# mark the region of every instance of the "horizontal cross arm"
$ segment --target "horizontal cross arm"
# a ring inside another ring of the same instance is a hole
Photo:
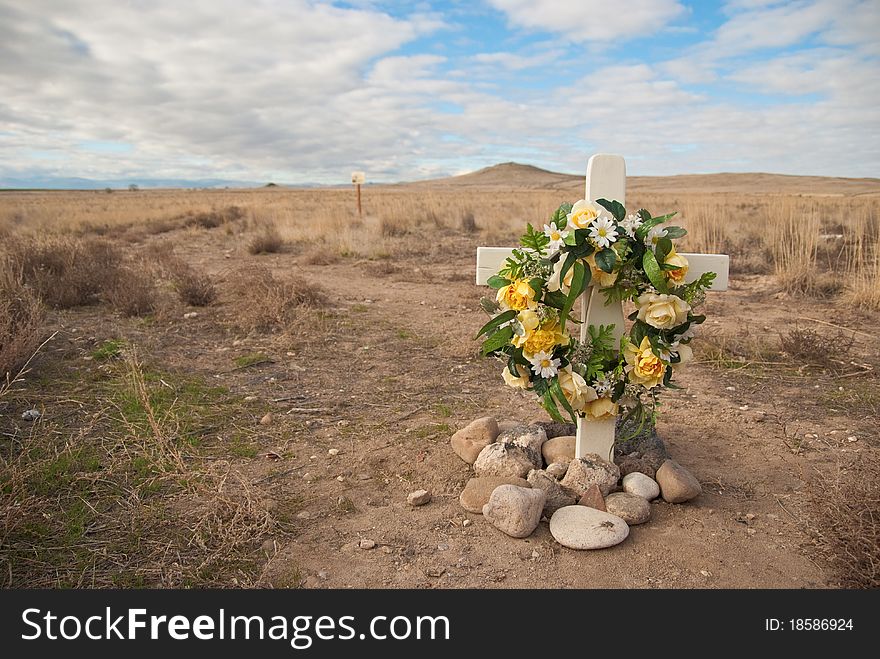
[[[704,254],[682,253],[689,263],[689,270],[686,279],[688,283],[694,281],[707,272],[715,272],[717,276],[710,290],[715,291],[725,291],[728,287],[729,256],[722,254]],[[477,247],[476,285],[486,285],[490,277],[498,272],[504,264],[507,258],[512,255],[513,248],[501,247]]]

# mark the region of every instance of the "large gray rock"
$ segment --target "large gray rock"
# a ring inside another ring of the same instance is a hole
[[[581,458],[572,460],[565,476],[560,482],[562,486],[572,491],[577,498],[583,497],[591,485],[597,485],[603,496],[607,496],[615,488],[620,477],[620,473],[617,466],[595,454],[588,454]]]
[[[460,496],[460,502],[463,508],[469,512],[481,514],[484,505],[488,502],[493,491],[499,486],[508,484],[526,488],[532,487],[525,479],[516,477],[484,476],[469,479]]]
[[[493,417],[483,417],[473,421],[469,424],[455,433],[451,439],[451,445],[454,451],[466,462],[472,465],[476,460],[479,454],[486,446],[495,441],[499,433],[499,425]]]
[[[477,476],[499,476],[524,478],[530,470],[542,467],[540,454],[529,448],[507,443],[495,442],[487,446],[481,451],[474,464],[474,469]]]
[[[622,482],[622,487],[625,492],[637,495],[649,501],[660,495],[660,488],[657,482],[652,478],[642,473],[634,472],[624,476]]]
[[[529,449],[540,456],[543,444],[547,441],[547,436],[543,428],[538,425],[532,425],[524,428],[520,427],[507,430],[499,434],[496,440],[498,443],[511,444]]]
[[[702,490],[700,483],[690,472],[673,460],[667,459],[656,472],[656,479],[660,487],[663,499],[670,503],[681,503],[692,499],[701,494]]]
[[[483,515],[492,522],[494,526],[506,534],[516,538],[524,538],[531,534],[539,524],[545,502],[545,496],[543,491],[539,489],[517,487],[513,485],[501,485],[494,490],[488,502],[483,508]]]
[[[576,425],[572,423],[545,421],[538,421],[535,425],[541,426],[545,431],[546,435],[550,439],[560,436],[572,435],[572,436],[576,434]]]
[[[560,463],[564,463],[568,464],[575,456],[576,436],[572,435],[564,435],[555,437],[546,441],[542,447],[542,454],[544,459],[547,464]]]
[[[549,517],[557,510],[564,506],[573,505],[576,501],[557,481],[544,470],[533,470],[529,472],[527,479],[529,484],[534,488],[541,489],[545,494],[544,514]]]
[[[655,450],[661,453],[665,459],[668,455],[664,443],[657,433],[654,424],[647,420],[640,426],[637,420],[633,419],[626,420],[626,416],[618,416],[615,433],[616,440],[615,447],[615,456],[624,456],[636,453],[643,455],[649,451]],[[655,470],[662,462],[662,461],[656,465]]]
[[[550,519],[550,531],[555,540],[564,546],[573,549],[599,549],[613,546],[623,541],[629,535],[629,527],[623,519],[614,515],[584,506],[577,505],[559,508]]]
[[[634,525],[641,524],[649,520],[651,516],[651,507],[648,501],[644,498],[640,496],[626,492],[617,492],[608,495],[605,499],[605,504],[607,512],[618,516],[630,525]]]

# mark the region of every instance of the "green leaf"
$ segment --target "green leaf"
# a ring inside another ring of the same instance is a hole
[[[485,297],[481,297],[480,302],[480,306],[485,312],[491,316],[493,316],[497,313],[499,309],[498,305],[496,301]]]
[[[511,280],[501,277],[497,275],[493,275],[488,279],[487,284],[490,287],[496,290],[508,285],[511,283]]]
[[[550,389],[545,387],[544,393],[542,394],[543,406],[550,415],[553,420],[564,423],[565,419],[560,414],[557,407],[554,402]]]
[[[511,320],[516,317],[517,311],[511,309],[500,314],[492,319],[483,326],[478,333],[475,338],[479,338],[481,335],[486,334],[497,328],[499,326]]]
[[[643,268],[651,284],[661,293],[667,293],[668,289],[666,281],[661,269],[653,252],[647,249],[643,257]]]
[[[625,383],[622,379],[621,381],[617,382],[613,388],[611,398],[612,402],[618,402],[625,392]]]
[[[675,216],[678,212],[674,212],[662,216],[654,217],[649,219],[645,219],[636,231],[636,235],[643,240],[644,240],[651,229],[658,225]]]
[[[530,223],[527,226],[527,230],[520,240],[520,244],[525,247],[535,250],[539,252],[543,251],[550,242],[550,238],[541,231],[537,231]]]
[[[542,302],[546,305],[559,310],[563,310],[567,297],[560,291],[549,292],[549,291],[544,294]]]
[[[643,220],[641,221],[646,221],[652,219],[652,217],[649,211],[643,208],[637,211],[637,215]]]
[[[545,282],[541,279],[536,277],[529,280],[529,285],[535,293],[536,295],[540,293],[543,288]]]
[[[671,239],[677,239],[683,237],[687,234],[687,230],[677,226],[670,226],[666,227],[667,237]]]
[[[656,246],[655,257],[659,264],[663,264],[666,258],[673,248],[671,240],[667,237],[662,237],[657,240]]]
[[[597,267],[607,273],[611,273],[618,257],[614,249],[606,248],[596,253],[595,259]]]
[[[625,218],[626,212],[625,207],[617,200],[610,201],[603,198],[604,199],[597,199],[596,203],[607,209],[614,217],[619,222]]]
[[[564,281],[569,270],[574,264],[578,258],[576,251],[571,251],[567,253],[566,258],[562,266],[559,279],[560,283]]]
[[[573,268],[574,272],[573,274],[571,287],[565,304],[560,314],[560,331],[564,331],[566,321],[575,301],[588,285],[591,278],[591,272],[587,269],[581,261],[575,261]]]
[[[589,242],[589,229],[577,229],[574,231],[575,243],[576,246],[581,246]]]
[[[554,376],[550,381],[550,390],[555,397],[562,405],[571,418],[573,422],[577,423],[577,417],[565,395],[559,383],[558,376]]]
[[[634,321],[634,323],[630,332],[631,342],[637,347],[640,345],[643,339],[647,334],[647,324],[642,321]]]
[[[482,356],[486,356],[491,353],[509,344],[513,336],[513,331],[512,327],[508,326],[491,335],[487,340],[483,342],[481,349]]]
[[[572,204],[567,202],[562,203],[558,209],[551,214],[550,222],[555,222],[558,229],[563,229],[567,222],[567,215],[571,212]]]

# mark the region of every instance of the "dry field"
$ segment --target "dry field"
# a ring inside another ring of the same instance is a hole
[[[653,504],[653,519],[613,549],[590,553],[568,551],[553,543],[545,524],[526,541],[509,538],[461,508],[456,499],[470,471],[448,447],[449,435],[478,415],[531,421],[546,418],[535,402],[502,385],[499,364],[478,358],[474,334],[483,321],[473,274],[476,245],[512,245],[527,221],[540,222],[563,201],[581,198],[581,180],[510,164],[458,179],[365,189],[363,219],[357,218],[349,189],[98,192],[0,192],[0,583],[5,586],[542,587],[876,587],[880,582],[880,454],[878,369],[880,365],[880,182],[754,175],[631,179],[628,207],[681,212],[688,251],[724,251],[731,256],[731,291],[709,294],[709,321],[682,390],[669,394],[658,428],[674,457],[701,478],[704,494],[686,506]],[[435,501],[421,509],[406,506],[407,492],[430,488]],[[21,418],[31,408],[42,414],[36,422]],[[375,541],[376,549],[359,549],[360,539]]]

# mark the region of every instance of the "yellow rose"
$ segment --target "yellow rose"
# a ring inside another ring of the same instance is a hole
[[[686,258],[676,253],[674,248],[669,254],[665,260],[666,264],[677,266],[675,270],[664,271],[670,282],[677,286],[683,285],[689,268],[689,264]]]
[[[567,295],[570,289],[574,272],[574,268],[570,267],[564,279],[561,283],[560,278],[565,259],[560,257],[554,265],[553,272],[547,284],[547,290],[551,292],[560,291]]]
[[[567,216],[567,223],[566,228],[573,230],[586,228],[599,216],[602,211],[601,207],[591,202],[584,200],[580,200],[573,205],[570,212]]]
[[[502,377],[507,385],[515,388],[526,389],[529,387],[530,383],[527,370],[525,375],[521,375],[524,371],[520,370],[524,368],[517,364],[515,368],[517,372],[517,377],[512,374],[506,365],[502,373]]]
[[[631,382],[651,388],[661,383],[666,371],[666,364],[654,354],[648,337],[644,337],[638,347],[631,343],[627,344],[624,351],[624,356],[627,363],[626,370],[629,374]]]
[[[584,410],[588,417],[596,419],[605,419],[617,415],[618,411],[618,404],[611,401],[611,399],[606,397],[602,397],[587,404]]]
[[[527,280],[526,279],[516,280],[498,290],[496,300],[503,310],[516,310],[533,309],[537,308],[537,303],[534,299],[536,292],[532,289]]]
[[[606,288],[614,285],[617,278],[617,273],[607,273],[596,266],[595,258],[595,254],[592,254],[584,259],[589,264],[592,275],[591,284],[600,288]]]
[[[690,308],[689,304],[675,295],[661,294],[645,294],[635,299],[638,310],[638,319],[658,329],[670,329],[684,323],[687,319],[687,315]]]
[[[568,337],[561,332],[558,324],[554,322],[545,325],[531,331],[527,330],[524,336],[514,336],[512,343],[517,347],[522,347],[524,355],[534,355],[540,352],[544,352],[551,353],[556,345],[564,344],[568,342]]]
[[[693,360],[693,351],[691,347],[687,344],[680,344],[677,348],[678,356],[679,354],[680,361],[678,365],[683,365]]]
[[[527,309],[519,312],[517,315],[518,320],[526,332],[528,333],[534,330],[539,326],[540,322],[538,315],[533,310]]]
[[[567,400],[575,411],[583,411],[588,404],[597,398],[597,394],[594,388],[588,385],[582,376],[572,370],[570,365],[559,371],[558,376],[560,386]]]

